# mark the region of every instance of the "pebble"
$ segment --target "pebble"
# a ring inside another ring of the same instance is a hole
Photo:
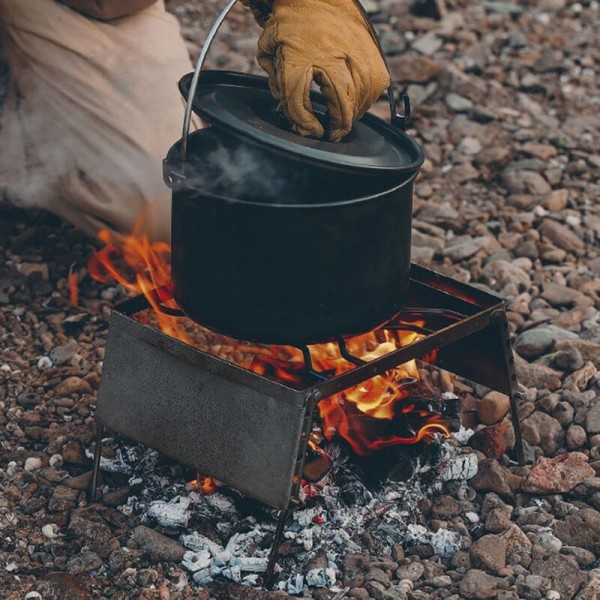
[[[67,560],[66,567],[66,571],[70,574],[75,575],[99,569],[103,563],[102,559],[94,552],[86,551],[73,556]]]
[[[502,569],[506,566],[506,543],[501,537],[492,534],[488,534],[475,541],[469,550],[469,555],[473,566],[484,570],[495,571]]]
[[[37,457],[28,457],[25,462],[24,469],[27,471],[34,471],[39,470],[42,466],[42,460]]]
[[[156,560],[162,560],[170,562],[178,562],[182,560],[186,551],[183,545],[176,541],[163,535],[148,527],[141,525],[134,530],[132,537],[141,548],[146,551]]]
[[[56,524],[52,523],[43,526],[41,531],[44,536],[49,539],[53,539],[56,538],[59,532],[59,528]]]
[[[487,425],[493,425],[503,419],[508,413],[510,409],[510,400],[508,396],[496,391],[491,391],[483,397],[479,404],[479,418],[481,422]]]

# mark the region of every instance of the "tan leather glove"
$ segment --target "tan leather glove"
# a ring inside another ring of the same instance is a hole
[[[110,20],[122,17],[133,13],[143,9],[155,3],[158,0],[57,0],[64,4],[85,15],[101,20]]]
[[[253,9],[259,23],[265,26],[258,44],[258,63],[268,73],[271,92],[280,101],[283,112],[292,123],[294,130],[302,136],[321,138],[325,133],[323,127],[313,114],[309,93],[312,81],[317,83],[327,100],[329,122],[327,136],[330,141],[338,141],[350,132],[354,121],[362,116],[389,85],[389,74],[363,14],[353,0],[273,0],[267,13],[265,9],[266,0],[245,0]]]

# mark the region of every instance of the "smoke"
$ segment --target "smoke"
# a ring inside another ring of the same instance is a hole
[[[264,151],[251,144],[233,143],[227,135],[222,140],[217,141],[206,150],[195,154],[192,146],[185,170],[189,179],[189,185],[201,193],[208,193],[232,199],[238,199],[269,204],[291,204],[301,202],[312,177],[300,166],[283,157],[278,156],[275,152]],[[208,129],[196,135],[208,135],[214,137]]]

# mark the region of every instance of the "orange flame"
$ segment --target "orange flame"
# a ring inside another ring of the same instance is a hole
[[[79,282],[77,274],[74,271],[74,265],[71,265],[68,276],[69,293],[69,297],[71,305],[78,308],[79,302]]]
[[[216,480],[212,478],[207,476],[203,476],[198,473],[195,479],[187,483],[189,489],[190,488],[196,491],[200,490],[204,494],[209,495],[215,493],[219,485],[219,484]]]
[[[355,453],[363,456],[387,447],[399,444],[413,444],[429,439],[435,432],[450,435],[440,416],[425,412],[421,414],[413,413],[411,406],[401,402],[407,398],[409,385],[420,378],[416,362],[412,360],[385,373],[374,377],[354,387],[324,399],[318,404],[327,440],[339,435],[349,442]],[[145,295],[156,316],[160,329],[165,333],[187,344],[194,345],[184,328],[183,321],[161,311],[161,304],[175,309],[170,278],[170,246],[163,242],[152,242],[144,232],[141,218],[130,236],[116,236],[103,229],[97,236],[105,246],[89,259],[88,270],[93,278],[104,283],[118,283],[133,293]],[[300,386],[305,383],[304,358],[300,349],[286,346],[251,346],[220,336],[218,347],[201,347],[202,350],[223,356],[258,374],[275,379],[285,384]],[[369,362],[421,339],[423,334],[407,331],[376,330],[347,340],[347,347],[351,354]],[[310,352],[314,368],[329,376],[339,375],[355,367],[342,356],[338,344],[327,343],[310,346]],[[389,429],[398,416],[409,413],[422,419],[414,435],[402,435]],[[242,355],[252,357],[242,364],[237,358]],[[387,433],[383,434],[377,424],[383,424]],[[423,321],[413,321],[412,325],[423,325]],[[206,483],[206,489],[212,489],[212,484]],[[202,489],[209,477],[202,482]],[[201,326],[195,325],[200,330],[205,331]]]

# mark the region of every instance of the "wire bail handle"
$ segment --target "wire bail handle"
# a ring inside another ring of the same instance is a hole
[[[205,63],[210,48],[222,24],[235,5],[238,0],[229,0],[211,28],[208,34],[197,62],[190,86],[186,103],[182,133],[182,140],[180,154],[179,172],[170,171],[169,179],[185,179],[185,167],[193,106],[193,102],[197,91],[200,75]],[[387,90],[391,116],[391,124],[404,130],[411,115],[410,99],[406,93],[402,94],[404,109],[404,114],[398,114],[391,78],[390,69],[376,32],[365,10],[359,0],[353,0],[363,16],[372,36],[373,40],[377,46],[390,77],[390,84]]]

